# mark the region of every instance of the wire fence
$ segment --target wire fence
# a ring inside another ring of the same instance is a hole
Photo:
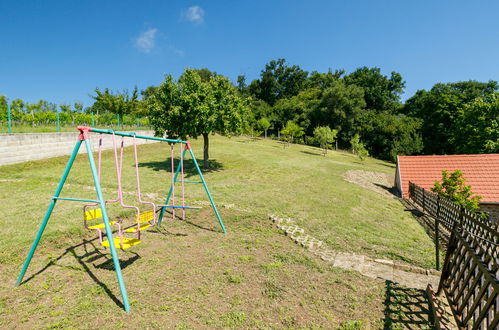
[[[73,131],[75,126],[82,125],[94,126],[123,130],[150,130],[151,126],[148,118],[129,115],[118,115],[107,112],[103,114],[72,112],[54,112],[50,111],[27,113],[29,112],[15,111],[0,114],[0,133],[26,133],[49,132],[56,132]]]

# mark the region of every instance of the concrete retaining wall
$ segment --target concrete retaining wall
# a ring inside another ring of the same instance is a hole
[[[65,132],[63,133],[34,133],[12,134],[0,134],[0,165],[19,163],[32,160],[35,160],[71,154],[79,134],[78,132]],[[105,135],[103,139],[103,149],[112,149],[112,140],[110,135]],[[97,151],[99,138],[97,134],[90,133],[90,139],[94,151]],[[150,136],[154,135],[154,131],[140,131],[140,135]],[[155,143],[155,141],[137,139],[137,144],[151,143]],[[126,145],[130,145],[132,140],[131,138],[125,138]],[[80,153],[86,153],[86,149],[83,145],[80,149]],[[121,137],[117,137],[118,145]]]

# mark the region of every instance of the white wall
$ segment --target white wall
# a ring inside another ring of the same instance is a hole
[[[63,133],[27,133],[5,134],[0,134],[0,165],[19,163],[32,160],[42,159],[71,154],[80,132],[65,132]],[[97,151],[99,138],[99,134],[90,133],[90,140],[94,151]],[[103,149],[112,149],[112,141],[111,136],[105,135],[103,139]],[[150,136],[154,136],[154,131],[140,131],[139,135]],[[137,144],[152,143],[156,142],[142,139],[137,139]],[[130,145],[132,140],[125,137],[126,145]],[[86,148],[80,147],[80,153],[86,153]],[[119,144],[121,139],[117,136],[117,143]]]

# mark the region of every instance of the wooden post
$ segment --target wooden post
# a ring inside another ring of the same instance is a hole
[[[440,206],[440,195],[437,195],[437,210],[435,218],[435,242],[436,262],[436,270],[440,270],[440,266],[439,247],[439,226]]]
[[[425,190],[426,189],[422,188],[422,195],[423,193],[422,203],[423,213],[425,210]]]

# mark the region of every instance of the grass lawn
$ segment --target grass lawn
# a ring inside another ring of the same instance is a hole
[[[204,174],[229,233],[222,234],[212,213],[201,185],[188,185],[187,190],[188,204],[204,206],[202,210],[188,211],[188,221],[172,221],[171,216],[159,227],[143,233],[143,243],[120,254],[124,276],[132,306],[132,314],[125,314],[119,307],[120,296],[109,254],[99,246],[94,234],[83,229],[80,204],[69,202],[58,203],[22,285],[16,289],[12,287],[68,158],[64,157],[0,167],[0,224],[3,230],[0,245],[0,327],[115,327],[137,328],[175,327],[183,329],[194,327],[316,327],[353,329],[364,327],[380,328],[411,324],[423,327],[426,321],[405,321],[404,309],[422,293],[379,280],[368,279],[356,273],[338,270],[320,261],[279,233],[266,217],[269,213],[296,218],[299,225],[334,248],[378,257],[402,260],[422,267],[433,266],[433,244],[424,231],[396,200],[347,182],[341,176],[350,169],[394,173],[394,165],[373,159],[362,162],[349,153],[331,152],[324,158],[316,148],[295,145],[285,148],[279,142],[235,137],[231,139],[213,136],[210,145],[213,169]],[[141,184],[144,198],[160,203],[166,194],[170,178],[168,172],[169,146],[162,144],[139,145]],[[77,160],[61,196],[95,199],[86,156],[82,155]],[[101,183],[106,199],[115,199],[117,186],[111,151],[105,151]],[[129,147],[125,152],[123,174],[126,203],[135,204],[135,183],[132,151]],[[110,208],[110,217],[126,217],[127,213],[114,205]],[[202,141],[193,141],[193,150],[201,157]],[[192,163],[186,162],[187,177],[194,179]]]

